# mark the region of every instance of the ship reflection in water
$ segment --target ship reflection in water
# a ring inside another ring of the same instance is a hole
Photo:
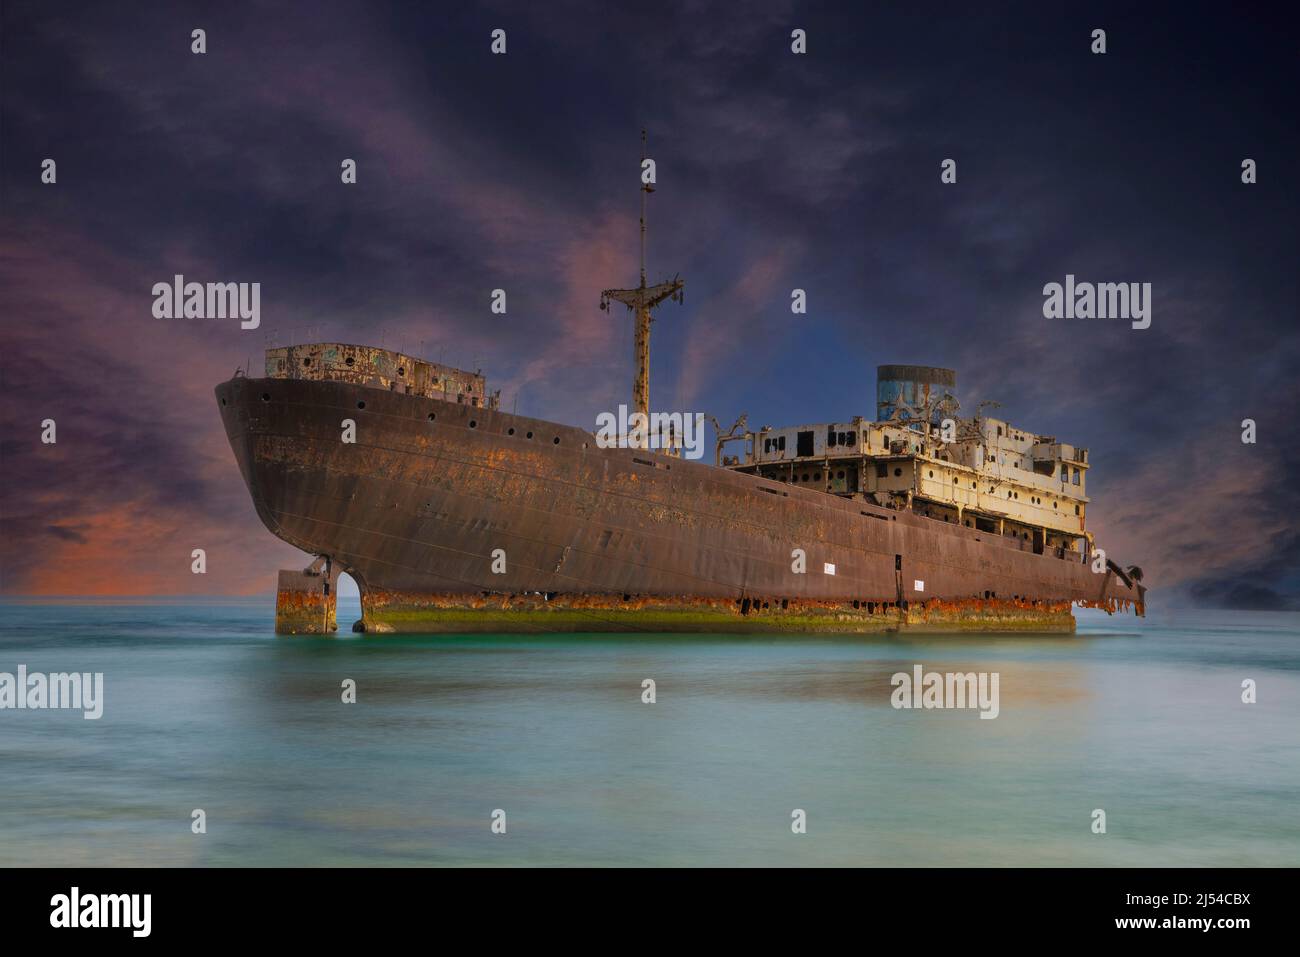
[[[1300,857],[1300,765],[1277,757],[1293,748],[1300,688],[1299,615],[1268,613],[1124,619],[1083,612],[1078,639],[1001,637],[414,636],[274,639],[262,600],[212,606],[79,606],[7,604],[0,656],[35,671],[104,671],[105,715],[93,723],[72,712],[9,712],[0,723],[0,757],[13,772],[0,777],[0,865],[468,864],[1285,865]],[[890,677],[919,664],[927,670],[999,673],[1001,706],[996,720],[981,720],[975,710],[895,710]],[[1247,676],[1267,691],[1254,706],[1240,703],[1240,683]],[[189,831],[194,808],[206,810],[208,834]],[[1108,812],[1108,834],[1089,830],[1095,808]],[[791,812],[807,811],[807,834],[791,834]],[[357,682],[357,704],[340,702],[345,678]],[[506,810],[507,834],[491,833],[490,815]],[[646,678],[656,681],[656,704],[641,703]]]

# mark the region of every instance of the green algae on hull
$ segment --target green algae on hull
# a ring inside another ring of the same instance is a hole
[[[1009,632],[1070,634],[1076,629],[1070,608],[1017,607],[1011,603],[987,603],[984,608],[952,607],[928,608],[916,605],[904,610],[871,611],[850,609],[817,613],[772,609],[751,609],[743,614],[728,607],[674,609],[542,607],[420,607],[385,605],[379,608],[363,608],[363,617],[352,630],[375,634],[606,632],[746,633],[826,633],[865,634],[889,632],[928,633]]]

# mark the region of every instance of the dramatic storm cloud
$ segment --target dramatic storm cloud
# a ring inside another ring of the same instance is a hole
[[[1003,418],[1092,450],[1090,525],[1115,559],[1144,566],[1154,593],[1240,607],[1293,607],[1300,598],[1296,184],[1292,41],[1228,8],[1090,8],[838,13],[822,5],[653,4],[618,14],[597,3],[459,5],[455,13],[420,4],[90,5],[12,2],[4,6],[0,283],[3,311],[0,590],[16,594],[252,593],[274,588],[274,570],[303,560],[257,521],[221,429],[211,388],[274,342],[313,337],[389,345],[485,372],[507,409],[590,427],[631,392],[631,330],[624,311],[598,311],[600,289],[636,283],[639,128],[647,126],[660,185],[650,201],[650,278],[684,277],[687,302],[660,310],[652,351],[652,404],[776,426],[873,414],[875,365],[897,361],[954,367],[965,413],[998,399]],[[192,280],[261,283],[261,328],[243,331],[237,321],[153,318],[151,286],[179,273]],[[1070,275],[1083,281],[1152,283],[1152,324],[1043,318],[1043,286]],[[190,550],[207,550],[208,575],[190,575]],[[808,315],[790,314],[791,289],[807,290]],[[507,315],[489,312],[492,289],[508,290]],[[507,31],[507,55],[489,53],[492,29]],[[1093,28],[1107,29],[1108,53],[1089,52]],[[808,31],[807,55],[789,50],[794,27]],[[1258,422],[1258,443],[1241,444],[1242,419]],[[1257,161],[1259,183],[1241,183],[1242,159]],[[57,444],[40,443],[42,420],[57,420]],[[943,159],[957,160],[957,183],[939,182]],[[340,183],[343,159],[357,161],[357,184]],[[44,159],[57,161],[57,183],[41,184]],[[207,53],[191,53],[193,29],[206,30]]]

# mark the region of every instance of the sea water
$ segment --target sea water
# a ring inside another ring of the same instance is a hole
[[[1154,611],[1148,619],[1081,611],[1077,636],[898,637],[605,635],[382,637],[347,633],[359,610],[341,601],[339,637],[275,637],[271,600],[88,603],[9,600],[0,603],[0,671],[103,673],[102,717],[87,721],[80,710],[0,710],[0,865],[817,865],[1296,866],[1300,859],[1300,614]],[[900,709],[891,705],[893,675],[925,671],[997,674],[1001,701],[993,721],[973,709]],[[347,682],[355,682],[355,703],[344,703]]]

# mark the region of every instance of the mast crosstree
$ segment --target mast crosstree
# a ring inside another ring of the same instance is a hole
[[[684,281],[677,278],[648,286],[646,270],[646,196],[655,190],[652,184],[644,182],[644,173],[641,190],[640,239],[641,243],[640,282],[638,287],[630,289],[606,289],[601,292],[600,308],[607,311],[611,302],[622,302],[633,314],[635,325],[635,352],[636,374],[633,392],[633,410],[649,416],[649,359],[650,325],[654,318],[651,312],[667,299],[682,303],[684,296]],[[642,168],[644,172],[646,155],[646,131],[642,129]]]

